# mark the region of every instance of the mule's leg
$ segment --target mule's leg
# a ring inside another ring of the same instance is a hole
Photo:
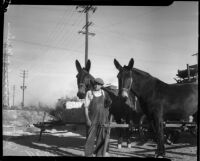
[[[120,149],[122,148],[122,144],[123,138],[122,139],[123,134],[122,133],[122,129],[120,128],[116,128],[117,136],[118,137],[117,148]],[[116,119],[116,123],[119,124],[121,124],[121,120],[120,119]]]
[[[117,144],[118,149],[121,149],[122,147],[123,136],[122,138],[123,134],[122,135],[123,131],[122,130],[124,129],[119,128],[117,129],[118,133],[118,146]]]
[[[127,147],[130,148],[131,148],[131,134],[133,126],[133,120],[127,120],[126,123],[129,124],[129,128],[126,128],[125,131],[126,135]]]
[[[131,132],[129,128],[126,128],[125,131],[126,139],[127,143],[127,147],[130,148],[131,148]]]
[[[156,154],[156,157],[162,156],[163,157],[165,156],[165,152],[164,141],[163,126],[163,120],[161,116],[161,114],[160,116],[157,112],[155,117],[154,115],[154,123],[156,132],[157,140],[156,138],[157,144],[157,150],[155,154]]]

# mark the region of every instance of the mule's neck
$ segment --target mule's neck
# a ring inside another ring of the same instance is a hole
[[[131,91],[138,97],[140,97],[144,98],[148,95],[152,94],[155,89],[157,89],[158,84],[160,86],[164,86],[168,85],[155,77],[151,76],[150,74],[135,68],[132,69],[132,74],[133,82],[131,87]]]

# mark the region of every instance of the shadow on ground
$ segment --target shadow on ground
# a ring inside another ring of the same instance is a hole
[[[52,129],[56,129],[55,133],[50,133],[48,132],[43,134],[41,141],[38,141],[39,135],[39,130],[37,133],[33,133],[33,135],[17,136],[3,135],[3,141],[13,142],[20,145],[50,153],[54,155],[63,156],[82,156],[84,149],[85,141],[85,126],[69,126],[67,127],[55,127]],[[117,149],[117,136],[112,134],[111,139],[114,139],[110,143],[110,148],[109,152],[115,156],[126,157],[130,157],[134,156],[139,157],[154,157],[155,147],[156,149],[156,144],[152,142],[147,143],[143,141],[137,137],[132,140],[132,148],[128,150],[128,149],[124,148],[120,150]],[[174,149],[194,147],[197,146],[197,138],[191,135],[186,133],[186,134],[181,135],[176,144],[166,146],[166,153],[190,156],[195,158],[195,154],[190,153],[186,151],[177,152],[179,151],[173,151]],[[62,136],[62,134],[66,134],[70,132],[78,134],[80,136]],[[55,134],[61,134],[60,136],[55,136]]]
[[[39,143],[38,139],[38,135],[20,136],[14,136],[4,135],[3,137],[3,141],[7,141],[11,142],[24,146],[35,149],[43,151],[48,152],[54,155],[65,156],[80,156],[80,154],[76,155],[77,154],[72,153],[62,150],[64,148],[75,150],[83,151],[84,150],[85,138],[82,138],[74,136],[63,137],[48,135],[43,136],[42,142],[41,140]]]

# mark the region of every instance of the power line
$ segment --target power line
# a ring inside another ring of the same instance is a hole
[[[72,30],[73,30],[72,26],[70,30],[66,30],[66,24],[70,24],[68,23],[64,22],[67,20],[67,22],[70,22],[71,20],[74,16],[73,8],[72,7],[71,11],[67,12],[69,13],[67,17],[66,15],[65,18],[63,14],[63,18],[58,22],[61,22],[57,24],[58,28],[57,26],[57,31],[53,33],[58,33],[53,35],[55,35],[54,37],[54,41],[56,46],[63,46],[64,43],[69,45],[71,43],[67,41],[69,41],[69,37],[72,35],[73,37],[73,33]],[[65,42],[65,38],[67,37],[67,39]],[[79,16],[77,19],[80,18]],[[67,31],[67,35],[66,33]]]
[[[58,31],[60,28],[64,18],[67,18],[65,17],[67,13],[71,13],[67,15],[70,15],[71,14],[73,9],[70,10],[65,10],[62,16],[56,24],[53,30],[51,31],[54,31],[50,33],[49,38],[55,40],[55,36],[56,36],[59,34],[55,31]]]
[[[65,11],[64,12],[62,16],[55,26],[54,27],[54,28],[51,33],[50,32],[46,39],[45,43],[52,41],[50,40],[55,40],[55,39],[58,34],[56,31],[57,30],[61,29],[60,28],[60,24],[62,24],[62,20],[64,19],[66,14],[67,14],[67,11],[69,12],[68,13],[72,13],[73,7],[71,10],[67,10]],[[50,50],[48,47],[44,53],[45,54]]]
[[[60,42],[55,40],[58,40],[59,34],[61,37],[65,34],[63,34],[65,27],[64,23],[65,21],[64,20],[68,19],[69,23],[70,21],[73,16],[72,17],[73,13],[73,8],[69,11],[68,16],[66,16],[67,12],[65,12],[65,13],[57,24],[57,28],[55,30],[54,35],[52,39],[56,42]]]
[[[80,39],[80,37],[76,36],[78,37],[75,36],[77,28],[75,27],[74,27],[72,31],[71,32],[71,33],[67,38],[66,40],[68,41],[63,41],[64,43],[69,45],[70,46],[74,44],[76,44],[77,41],[75,41],[76,38],[76,40]],[[80,15],[75,21],[74,26],[77,26],[78,28],[83,21],[82,17]]]
[[[66,48],[54,46],[43,44],[37,42],[25,41],[27,40],[13,39],[15,40],[11,40],[13,41],[25,43],[38,46],[41,46],[45,48],[56,48],[62,50],[73,51],[79,53],[83,54],[81,53],[83,52],[69,48]]]
[[[72,27],[71,28],[67,30],[65,28],[65,32],[64,30],[62,36],[61,35],[59,41],[56,41],[62,46],[71,46],[72,43],[74,43],[70,41],[74,38],[74,36],[75,32],[73,32],[77,29],[74,27]],[[75,26],[75,24],[77,24],[81,22],[80,19],[81,21],[81,17],[76,17],[78,18],[74,19],[73,24],[73,26]]]

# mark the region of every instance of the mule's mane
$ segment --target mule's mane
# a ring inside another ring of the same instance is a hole
[[[155,77],[146,72],[136,68],[132,68],[132,72],[133,71],[139,74],[140,75],[142,75],[148,78],[151,78],[157,81],[158,82],[165,84],[168,84]]]
[[[143,71],[136,68],[132,68],[131,71],[133,71],[139,73],[141,75],[147,76],[150,77],[148,76],[154,77],[152,76],[148,73]],[[130,68],[129,66],[124,65],[124,67],[123,68],[128,71],[130,70]]]
[[[149,77],[154,77],[152,76],[148,73],[136,68],[133,68],[132,71],[134,71],[140,74],[141,75],[143,75]]]

